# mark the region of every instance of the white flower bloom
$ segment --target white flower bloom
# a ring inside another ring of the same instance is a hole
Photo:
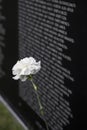
[[[41,62],[39,61],[40,62],[36,62],[36,60],[32,57],[27,57],[23,59],[22,58],[19,62],[18,60],[17,63],[13,66],[12,71],[13,75],[16,75],[12,78],[16,80],[20,79],[22,81],[28,80],[27,79],[29,75],[31,75],[36,74],[41,68]]]

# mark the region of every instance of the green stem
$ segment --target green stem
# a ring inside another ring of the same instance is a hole
[[[41,116],[42,115],[43,116],[44,115],[43,108],[42,104],[41,104],[39,96],[37,90],[38,88],[37,87],[33,82],[32,80],[32,84],[34,88],[37,98],[39,106]]]
[[[34,83],[32,79],[32,76],[29,77],[29,78],[32,83],[34,89],[36,94],[39,106],[40,113],[43,117],[44,116],[44,112],[43,107],[41,103],[40,98],[38,94],[38,90],[37,92],[38,88]],[[45,118],[44,117],[46,128],[48,130],[49,130],[48,125]]]

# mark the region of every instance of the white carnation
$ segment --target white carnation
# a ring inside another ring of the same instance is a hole
[[[17,63],[13,66],[12,71],[13,75],[16,75],[12,78],[16,80],[20,79],[22,81],[28,80],[27,79],[29,75],[31,75],[36,74],[41,68],[41,62],[39,61],[40,62],[36,62],[36,60],[32,57],[27,57],[23,59],[22,58],[19,62],[18,60]]]

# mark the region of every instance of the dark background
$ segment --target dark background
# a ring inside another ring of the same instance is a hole
[[[5,20],[3,23],[3,27],[4,27],[6,32],[5,34],[4,45],[5,43],[5,48],[3,48],[3,51],[2,49],[4,55],[3,66],[3,70],[4,70],[6,74],[0,79],[0,90],[4,93],[6,97],[10,98],[10,100],[14,100],[17,101],[15,100],[17,93],[18,95],[18,90],[17,83],[13,81],[12,76],[12,66],[14,65],[18,58],[18,43],[17,36],[18,38],[17,24],[18,20],[17,22],[17,0],[13,1],[9,0],[2,0],[1,4],[3,8],[1,12],[3,16],[5,16],[6,19]]]

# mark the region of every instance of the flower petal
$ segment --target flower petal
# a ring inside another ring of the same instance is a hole
[[[12,74],[15,75],[19,75],[21,73],[21,69],[16,69],[12,71]]]
[[[12,78],[15,80],[17,80],[21,78],[19,77],[21,76],[17,75]]]
[[[12,71],[13,75],[17,75],[12,78],[16,80],[19,79],[22,81],[25,81],[30,74],[36,74],[41,68],[41,62],[39,61],[40,62],[36,62],[36,60],[32,57],[27,57],[23,59],[22,58],[19,62],[18,60],[17,63],[13,66]]]

